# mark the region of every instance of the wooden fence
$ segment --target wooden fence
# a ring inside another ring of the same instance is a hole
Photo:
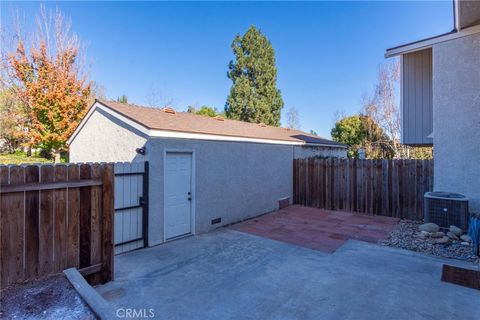
[[[0,288],[16,283],[44,277],[48,275],[58,273],[69,267],[76,267],[92,283],[106,282],[113,278],[113,229],[114,207],[114,171],[113,164],[71,164],[69,165],[56,165],[0,166]]]
[[[433,190],[433,160],[367,160],[345,159],[295,159],[294,164],[294,203],[308,206],[334,210],[342,210],[416,220],[423,220],[423,197],[425,192]]]

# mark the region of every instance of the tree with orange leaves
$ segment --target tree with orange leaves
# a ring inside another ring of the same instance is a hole
[[[40,13],[37,17],[37,27],[35,37],[30,47],[26,48],[24,40],[17,40],[16,51],[8,56],[8,60],[16,94],[25,106],[25,113],[26,142],[29,147],[40,148],[54,156],[56,162],[60,162],[60,153],[67,150],[66,142],[86,113],[91,95],[91,84],[82,73],[79,61],[80,42],[76,36],[70,32],[70,25],[59,11],[48,14],[42,6]]]

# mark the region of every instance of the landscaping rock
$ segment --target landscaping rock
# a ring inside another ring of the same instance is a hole
[[[444,236],[444,237],[436,239],[435,242],[438,244],[446,244],[450,242],[450,239],[448,237]]]
[[[430,233],[434,232],[438,232],[440,229],[440,228],[437,224],[433,223],[426,223],[419,226],[419,228],[420,231],[425,231]]]
[[[422,223],[408,220],[401,220],[390,234],[389,234],[387,239],[381,242],[382,245],[400,248],[434,255],[443,257],[463,260],[472,262],[476,261],[477,257],[473,251],[471,245],[467,245],[468,242],[462,245],[459,241],[453,241],[449,244],[440,245],[435,243],[437,239],[428,237],[425,239],[419,238],[419,227]]]
[[[439,231],[437,232],[431,232],[430,235],[432,238],[441,238],[445,236],[445,234],[443,232]]]
[[[452,232],[450,231],[446,234],[450,239],[455,240],[459,240],[458,236],[457,236]]]
[[[453,225],[451,225],[449,229],[451,233],[452,232],[453,233],[457,236],[461,236],[463,233],[462,229],[459,228]]]
[[[466,246],[470,246],[470,243],[468,242],[461,242],[461,245]]]
[[[427,239],[429,237],[429,233],[425,233],[422,231],[423,232],[419,232],[417,236],[421,239]]]
[[[470,236],[465,234],[466,235],[461,235],[460,238],[462,240],[465,242],[472,242],[472,240]]]

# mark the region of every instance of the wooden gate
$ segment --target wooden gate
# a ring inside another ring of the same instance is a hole
[[[119,254],[148,246],[148,184],[149,162],[134,162],[132,163],[126,162],[124,163],[115,163],[115,204],[114,231],[115,254]]]

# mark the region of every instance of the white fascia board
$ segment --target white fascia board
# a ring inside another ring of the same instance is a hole
[[[269,139],[255,138],[242,137],[236,136],[228,136],[209,134],[197,133],[193,133],[173,131],[161,130],[152,129],[150,132],[150,136],[153,137],[174,138],[185,139],[208,140],[215,141],[240,142],[264,143],[269,144],[294,145],[305,145],[305,142],[299,142],[280,140]]]
[[[446,34],[446,35],[430,39],[428,39],[407,45],[387,50],[385,54],[385,58],[389,58],[392,57],[425,49],[429,48],[436,44],[471,35],[478,33],[480,33],[480,24],[472,27],[461,30],[457,32]]]

